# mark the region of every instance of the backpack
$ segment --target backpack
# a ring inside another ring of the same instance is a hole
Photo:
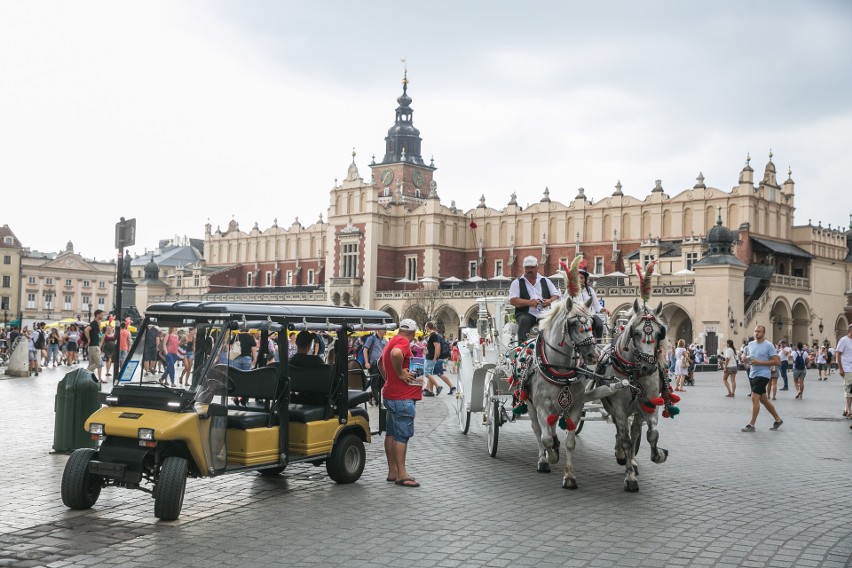
[[[440,341],[440,348],[439,359],[449,359],[451,356],[451,348],[450,344],[447,340],[442,337]]]
[[[34,342],[34,347],[37,349],[43,349],[45,344],[44,337],[44,332],[40,330],[36,331],[37,336]]]
[[[806,370],[806,364],[803,356],[803,352],[796,350],[794,358],[794,370]]]

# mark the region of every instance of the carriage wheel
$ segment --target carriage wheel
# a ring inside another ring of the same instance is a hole
[[[456,394],[456,408],[460,429],[463,434],[467,434],[469,430],[470,424],[471,412],[467,410],[465,395],[462,389],[462,381],[459,379]]]
[[[585,423],[586,410],[582,410],[581,417],[581,419],[575,430],[575,435],[579,435]]]
[[[496,383],[492,380],[486,389],[484,409],[486,414],[486,440],[488,452],[491,457],[496,456],[499,437],[500,417],[499,400],[496,399],[497,391]]]

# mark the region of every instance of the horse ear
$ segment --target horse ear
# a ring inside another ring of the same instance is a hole
[[[638,303],[638,299],[637,299],[635,300],[634,301],[634,305],[633,307],[635,315],[640,313],[640,308]]]
[[[564,301],[565,303],[565,307],[566,311],[570,312],[573,308],[573,302],[571,298],[572,297],[566,297]]]
[[[662,302],[661,300],[658,306],[655,311],[655,315],[658,316],[660,316],[662,312],[663,306]]]

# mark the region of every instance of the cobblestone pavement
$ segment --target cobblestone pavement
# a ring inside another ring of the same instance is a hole
[[[575,461],[579,490],[562,490],[560,466],[550,474],[535,473],[537,450],[529,424],[523,421],[501,427],[497,458],[488,457],[480,414],[474,414],[469,435],[459,432],[452,397],[442,395],[419,403],[415,437],[409,446],[409,465],[423,487],[413,490],[388,484],[380,436],[368,448],[368,465],[359,483],[342,486],[329,481],[324,468],[294,466],[272,480],[250,473],[189,481],[181,520],[167,523],[155,521],[151,496],[137,491],[105,489],[93,510],[69,511],[60,503],[59,484],[66,456],[51,453],[54,393],[67,368],[46,370],[38,377],[0,380],[1,422],[4,467],[0,468],[0,566],[203,566],[223,562],[257,566],[293,565],[402,566],[703,566],[852,567],[852,528],[849,491],[852,432],[841,414],[841,385],[836,374],[827,382],[818,382],[810,371],[804,400],[794,400],[792,391],[780,392],[777,405],[785,423],[779,431],[770,433],[771,417],[762,411],[755,433],[741,433],[751,410],[743,380],[736,398],[726,398],[717,373],[702,373],[683,398],[681,416],[661,422],[660,445],[671,452],[666,464],[651,464],[644,439],[639,459],[641,492],[633,495],[623,492],[623,470],[613,460],[614,426],[599,422],[588,422],[578,440]]]

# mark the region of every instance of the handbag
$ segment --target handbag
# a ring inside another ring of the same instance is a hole
[[[234,360],[241,355],[241,347],[239,341],[235,340],[231,345],[228,356],[229,360]]]

